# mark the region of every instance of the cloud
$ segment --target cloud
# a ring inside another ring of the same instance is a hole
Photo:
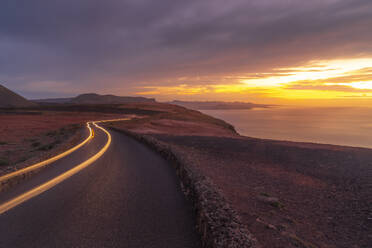
[[[283,88],[290,90],[306,90],[327,91],[334,91],[354,93],[365,93],[372,92],[372,89],[363,89],[355,88],[351,86],[334,84],[323,83],[325,84],[319,83],[315,84],[311,82],[296,82],[294,83],[289,85]]]
[[[348,83],[353,82],[368,81],[372,81],[372,67],[367,67],[369,68],[365,68],[358,70],[351,71],[347,73],[343,76],[331,78],[327,79],[327,82],[332,83]]]
[[[352,93],[372,93],[372,67],[365,67],[357,70],[351,70],[340,74],[342,75],[332,77],[315,80],[304,80],[294,81],[287,84],[282,88],[289,90],[304,90],[327,91],[345,92]],[[313,70],[304,70],[302,71],[311,72]],[[347,65],[344,65],[345,68],[339,68],[342,69],[347,68]],[[333,71],[337,72],[337,68]]]
[[[152,1],[148,0],[80,0],[48,1],[50,0],[18,1],[5,0],[0,3],[0,79],[9,87],[25,92],[30,82],[36,83],[31,93],[27,90],[27,96],[33,97],[37,92],[52,92],[63,95],[88,91],[110,92],[114,88],[121,94],[135,94],[138,87],[165,86],[179,86],[178,78],[202,78],[203,81],[191,80],[186,83],[197,86],[202,82],[206,85],[215,84],[229,77],[235,78],[256,73],[278,73],[274,68],[299,66],[311,60],[356,57],[372,57],[372,34],[369,29],[372,25],[372,2],[368,0],[321,0],[305,1],[255,0],[249,1],[237,0],[228,2],[220,0],[189,1],[169,0]],[[56,84],[63,85],[67,83],[71,86],[61,93]],[[37,86],[36,82],[55,82],[47,87]]]

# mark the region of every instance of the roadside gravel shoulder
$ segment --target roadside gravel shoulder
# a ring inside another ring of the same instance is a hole
[[[250,247],[255,248],[261,247],[251,233],[242,223],[238,215],[215,185],[206,177],[199,172],[195,167],[190,165],[190,162],[174,149],[168,145],[152,137],[136,133],[121,129],[110,127],[111,129],[125,134],[132,137],[153,149],[168,161],[175,169],[180,181],[184,193],[187,199],[192,203],[197,221],[197,229],[202,238],[203,247],[220,248]]]

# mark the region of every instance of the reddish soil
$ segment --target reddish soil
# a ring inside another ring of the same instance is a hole
[[[0,115],[0,157],[4,155],[4,150],[11,149],[17,153],[18,158],[34,150],[32,143],[45,140],[49,133],[72,124],[82,124],[88,120],[107,119],[121,117],[125,114],[139,114],[141,118],[135,118],[131,121],[107,123],[115,127],[150,135],[172,146],[179,155],[191,162],[194,167],[212,180],[240,214],[244,223],[264,247],[328,247],[363,248],[372,247],[372,150],[337,146],[255,139],[239,136],[231,125],[225,122],[179,106],[156,104],[131,104],[102,107],[102,112],[93,112],[98,106],[59,106],[58,113],[45,111],[38,115]],[[59,130],[54,137],[61,137]],[[5,155],[6,160],[12,156]],[[70,109],[76,112],[65,112]]]
[[[127,129],[149,135],[170,145],[180,156],[213,181],[232,205],[239,213],[243,222],[263,246],[268,248],[283,247],[301,247],[305,248],[320,247],[368,248],[372,246],[372,150],[337,146],[255,139],[237,135],[229,125],[191,112],[182,112],[182,114],[173,113],[120,123],[111,123],[117,128]]]
[[[191,130],[201,130],[199,125],[194,121],[202,117],[210,122],[216,122],[215,126],[226,123],[203,115],[195,111],[188,110],[184,108],[167,104],[153,103],[130,103],[128,104],[103,104],[99,105],[95,104],[75,105],[71,104],[49,105],[43,105],[30,108],[16,109],[6,108],[0,109],[0,175],[18,168],[17,165],[35,157],[42,157],[43,152],[52,150],[56,147],[65,142],[76,133],[78,128],[84,126],[87,121],[122,118],[125,117],[139,117],[127,124],[129,125],[140,122],[143,123],[150,121],[142,131],[149,129],[150,131],[161,128],[165,132],[176,125],[186,127],[188,126],[188,132],[195,133]],[[181,117],[185,112],[189,118],[185,119]],[[171,119],[169,124],[167,118]],[[215,128],[216,133],[219,128]]]
[[[55,112],[47,111],[37,112],[32,111],[28,112],[0,113],[0,174],[14,170],[16,165],[34,157],[39,157],[47,151],[52,150],[65,142],[75,134],[79,128],[84,126],[87,121],[118,118],[123,116],[117,114],[97,113],[91,112],[78,114],[71,112]]]
[[[35,114],[0,114],[0,119],[1,125],[0,127],[1,141],[9,143],[20,142],[25,139],[40,135],[52,131],[57,130],[63,127],[74,124],[83,124],[88,121],[100,119],[107,119],[118,118],[118,115],[114,114],[90,113],[81,113],[77,114],[72,112],[49,112],[48,111]]]
[[[174,105],[156,103],[158,104],[133,104],[125,105],[125,108],[131,108],[158,111],[161,113],[151,116],[147,116],[144,118],[136,118],[130,121],[112,123],[111,125],[115,127],[130,130],[134,132],[145,134],[166,134],[189,135],[219,136],[224,137],[234,137],[238,135],[231,125],[223,121],[203,114],[197,111],[186,109],[186,108]]]
[[[29,108],[19,109],[0,109],[0,175],[18,168],[17,164],[22,163],[36,157],[42,157],[43,152],[52,150],[56,147],[65,142],[81,127],[88,121],[120,118],[127,117],[135,117],[133,121],[124,122],[127,128],[133,127],[135,131],[144,133],[151,132],[163,133],[196,134],[205,134],[226,136],[237,135],[229,124],[211,117],[204,115],[199,112],[168,104],[154,103],[129,103],[127,104],[110,104],[98,105],[94,104],[78,105],[45,105]]]
[[[255,139],[243,138],[155,135],[156,138],[172,145],[177,151],[194,164],[195,168],[213,180],[242,217],[243,221],[264,247],[372,247],[372,150],[353,148],[341,148],[328,149],[323,146],[309,145],[310,148],[297,147],[292,143],[288,146],[286,142],[274,142]]]

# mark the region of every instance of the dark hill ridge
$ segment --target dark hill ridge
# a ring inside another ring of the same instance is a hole
[[[8,108],[27,107],[32,107],[37,105],[12,91],[1,85],[0,86],[0,107],[3,108]]]
[[[76,97],[71,100],[71,103],[88,104],[119,104],[124,103],[143,102],[155,102],[155,99],[150,98],[138,97],[121,96],[109,95],[101,95],[93,93],[88,93],[90,94],[83,94]]]
[[[57,104],[70,103],[72,99],[73,98],[50,98],[46,99],[33,99],[32,101],[36,103],[43,104],[49,104],[49,103],[53,104]]]
[[[121,96],[109,95],[101,95],[93,93],[89,93],[87,94],[82,94],[72,98],[63,98],[47,99],[43,99],[33,100],[34,102],[47,104],[48,103],[57,103],[61,104],[65,103],[70,104],[112,104],[135,103],[139,102],[144,103],[151,103],[156,102],[155,99],[151,98],[139,97]]]

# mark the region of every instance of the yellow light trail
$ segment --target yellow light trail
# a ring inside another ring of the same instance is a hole
[[[105,132],[108,138],[107,142],[103,148],[97,153],[91,157],[87,160],[64,173],[43,184],[32,189],[6,202],[0,206],[0,215],[11,209],[36,196],[46,191],[67,179],[79,172],[90,165],[102,156],[106,152],[110,145],[112,139],[110,134],[108,131],[96,124],[96,122],[93,122],[93,125]],[[117,119],[113,120],[97,121],[97,122],[104,122],[117,121],[128,120],[128,118],[123,119]],[[91,130],[88,122],[87,124],[88,128]],[[91,133],[92,135],[92,130]]]
[[[89,135],[83,142],[72,148],[58,155],[51,158],[35,164],[19,170],[5,175],[1,177],[0,178],[0,185],[4,182],[14,177],[22,175],[27,173],[28,172],[38,169],[56,161],[70,154],[78,149],[87,143],[88,141],[94,137],[93,131],[88,122],[87,125],[88,130],[89,128]]]

